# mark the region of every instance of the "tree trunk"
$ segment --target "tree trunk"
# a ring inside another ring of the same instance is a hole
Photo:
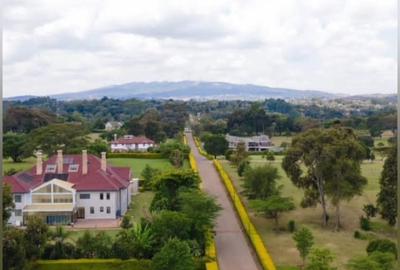
[[[322,218],[323,220],[322,224],[324,227],[327,226],[328,220],[328,216],[326,206],[326,204],[324,190],[321,184],[321,182],[317,177],[317,181],[316,181],[318,189],[320,196],[321,204],[323,212]]]
[[[336,223],[335,230],[338,231],[339,231],[341,226],[340,222],[341,224],[340,219],[340,206],[339,201],[336,205]]]

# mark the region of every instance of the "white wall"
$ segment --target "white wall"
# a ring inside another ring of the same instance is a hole
[[[85,207],[85,219],[116,219],[116,212],[118,208],[117,203],[116,205],[117,199],[117,192],[113,191],[108,191],[100,192],[88,191],[90,192],[77,192],[76,199],[76,207]],[[90,199],[80,199],[80,194],[86,194],[88,193],[90,194]],[[90,214],[90,207],[94,207],[94,214]],[[106,213],[107,207],[111,207],[111,212],[108,214]],[[110,193],[110,198],[108,201],[106,193]],[[100,193],[103,193],[103,200],[100,199]],[[104,212],[100,212],[100,207],[104,208]]]
[[[18,203],[14,201],[15,207],[15,209],[14,211],[12,211],[11,215],[8,221],[9,224],[16,225],[22,225],[23,223],[23,218],[22,209],[29,203],[29,193],[17,193],[13,194],[13,199],[14,199],[14,195],[21,195],[21,201],[22,202]],[[21,210],[21,216],[15,216],[15,211],[16,210]]]
[[[116,152],[135,151],[146,151],[149,147],[153,147],[155,145],[151,144],[111,144],[111,148],[112,152]]]

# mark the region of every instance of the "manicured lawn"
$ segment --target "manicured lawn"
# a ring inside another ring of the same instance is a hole
[[[328,210],[331,216],[331,222],[327,229],[320,226],[321,210],[320,206],[304,209],[300,207],[300,203],[303,196],[303,191],[295,187],[288,178],[281,167],[281,163],[283,156],[275,156],[276,160],[270,163],[278,169],[280,176],[278,183],[283,185],[283,196],[292,196],[296,204],[296,209],[286,214],[283,214],[280,220],[281,227],[285,229],[289,220],[294,220],[298,226],[306,226],[311,229],[315,238],[315,247],[321,247],[330,249],[335,256],[335,262],[337,269],[346,269],[345,266],[349,259],[359,256],[366,255],[365,249],[369,241],[355,239],[353,236],[355,230],[359,230],[359,218],[363,213],[362,208],[364,204],[376,202],[376,195],[379,190],[379,178],[383,165],[383,161],[376,161],[372,163],[366,162],[362,164],[362,173],[368,180],[368,184],[365,189],[363,195],[355,197],[351,201],[342,203],[341,208],[341,213],[343,229],[339,232],[334,232],[334,209],[330,206]],[[273,221],[260,216],[252,215],[252,219],[263,239],[274,261],[279,269],[296,269],[291,267],[300,265],[301,261],[291,234],[286,231],[281,231],[277,232],[273,230]],[[373,218],[373,227],[376,230],[370,233],[376,237],[383,237],[395,240],[395,230],[379,218]],[[238,191],[242,190],[241,183],[235,169],[226,160],[221,163],[231,176]],[[268,162],[260,156],[251,156],[251,166],[259,166]]]
[[[9,170],[13,168],[17,170],[18,171],[23,171],[32,168],[36,163],[36,159],[33,157],[25,159],[21,162],[16,162],[18,163],[13,162],[12,160],[8,158],[3,160],[3,170],[4,172]]]
[[[130,167],[132,170],[134,178],[135,177],[141,178],[141,173],[147,164],[154,168],[161,169],[159,170],[165,171],[173,168],[173,167],[170,162],[166,159],[147,159],[127,158],[110,158],[109,161],[112,165],[122,167]],[[184,166],[185,168],[189,168],[188,163],[185,159]]]
[[[142,192],[137,195],[133,196],[133,198],[130,209],[128,210],[127,215],[131,216],[134,222],[139,222],[142,217],[144,218],[149,217],[150,213],[149,209],[150,207],[151,201],[153,200],[154,194],[152,191],[145,191],[143,192]]]

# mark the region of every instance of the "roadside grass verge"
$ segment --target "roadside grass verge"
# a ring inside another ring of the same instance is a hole
[[[342,203],[341,212],[343,229],[339,232],[335,232],[333,223],[335,211],[331,206],[328,210],[331,216],[331,224],[326,228],[322,228],[320,224],[321,215],[321,211],[320,207],[304,209],[300,207],[300,203],[303,196],[303,191],[294,186],[288,178],[281,167],[282,156],[275,156],[276,160],[271,162],[264,159],[260,156],[250,156],[251,166],[260,166],[268,162],[278,169],[280,177],[277,183],[283,185],[283,196],[292,196],[296,205],[296,210],[283,214],[280,220],[281,228],[279,232],[273,230],[274,225],[272,220],[251,213],[251,219],[260,234],[278,269],[294,269],[302,263],[291,234],[287,230],[287,225],[290,220],[294,220],[297,226],[306,226],[311,229],[315,238],[315,247],[326,248],[330,249],[335,256],[335,266],[339,269],[346,269],[346,265],[349,260],[354,257],[366,255],[366,247],[369,241],[355,239],[353,235],[355,230],[360,230],[359,225],[359,218],[363,213],[362,208],[364,204],[372,203],[376,203],[376,195],[379,190],[379,178],[383,165],[383,161],[365,162],[362,165],[362,173],[368,180],[368,184],[365,189],[363,195],[355,197],[351,201]],[[373,235],[394,240],[396,236],[394,228],[387,226],[383,220],[378,217],[372,219]],[[236,171],[225,159],[221,163],[232,179],[236,188],[239,192],[243,191],[242,182]],[[245,196],[241,196],[243,202],[247,206],[247,200]]]

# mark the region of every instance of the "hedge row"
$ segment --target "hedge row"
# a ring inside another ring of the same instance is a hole
[[[79,270],[151,270],[151,260],[141,260],[131,259],[127,260],[113,259],[69,259],[67,260],[39,260],[35,262],[32,266],[32,270],[72,270],[70,269]]]
[[[198,150],[200,154],[207,158],[209,160],[213,160],[214,158],[214,157],[206,152],[203,148],[200,141],[197,137],[194,137],[194,141]]]
[[[267,270],[277,270],[261,238],[253,224],[250,219],[246,209],[239,196],[229,176],[225,171],[218,160],[213,160],[214,165],[218,172],[234,204],[236,210],[241,220],[243,226],[257,254],[264,269]]]
[[[216,249],[215,242],[212,232],[208,232],[207,234],[208,244],[205,251],[205,255],[206,255],[208,262],[205,263],[206,270],[219,270],[217,259]],[[190,152],[189,157],[189,162],[191,167],[193,171],[198,172],[198,168],[197,163],[192,152]],[[184,137],[184,143],[188,145],[187,139],[188,138]],[[199,150],[200,152],[200,148],[198,146],[198,142],[197,144],[195,139],[195,143]],[[202,190],[202,184],[200,181],[200,187]]]
[[[126,153],[109,153],[107,154],[107,158],[131,158],[150,159],[163,159],[162,155],[160,153],[144,152],[130,152]]]

